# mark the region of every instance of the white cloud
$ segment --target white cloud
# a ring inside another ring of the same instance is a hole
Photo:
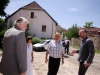
[[[89,8],[88,7],[90,6],[90,3],[85,2],[87,1],[79,0],[73,0],[75,1],[71,0],[69,1],[63,1],[62,5],[64,5],[62,7],[68,11],[76,12],[80,12],[85,10]],[[62,0],[57,0],[61,3]]]
[[[77,11],[77,9],[75,8],[68,8],[68,10],[73,11]]]

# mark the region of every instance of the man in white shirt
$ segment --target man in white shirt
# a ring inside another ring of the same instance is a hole
[[[46,53],[45,61],[47,64],[48,60],[47,58],[49,53],[49,57],[48,70],[48,74],[46,75],[57,75],[57,73],[59,69],[60,64],[60,60],[62,57],[62,65],[64,62],[64,49],[60,40],[61,38],[60,32],[59,34],[58,31],[55,35],[55,39],[51,41],[50,42],[46,50],[47,50]]]

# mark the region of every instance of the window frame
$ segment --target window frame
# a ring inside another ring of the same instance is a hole
[[[34,18],[34,12],[31,12],[30,18]]]
[[[42,30],[40,31],[45,32],[46,32],[46,25],[42,25]]]

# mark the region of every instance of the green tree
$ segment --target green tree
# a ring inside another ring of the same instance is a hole
[[[4,21],[5,23],[4,19],[0,18],[0,48],[2,48],[3,40],[4,34],[6,30],[4,28]]]
[[[13,23],[10,19],[9,26],[8,24],[7,29],[11,28],[13,25]]]
[[[61,34],[66,30],[62,28],[61,29],[56,32],[59,32]]]
[[[25,35],[26,37],[31,35],[29,32],[29,25],[28,23],[27,28],[25,32]]]
[[[56,32],[58,32],[62,35],[63,33],[62,39],[64,39],[65,35],[65,30],[67,29],[62,28],[61,29]]]
[[[4,0],[0,1],[0,16],[6,16],[6,12],[4,10],[6,7],[7,5],[8,7],[8,3],[11,1],[9,0]]]
[[[10,28],[12,27],[12,21],[10,21],[9,26],[8,25],[5,29],[5,24],[4,26],[5,20],[2,18],[0,18],[0,48],[2,48],[3,43],[3,39],[5,31]]]
[[[94,22],[86,22],[84,26],[82,27],[87,28],[91,28],[93,23]]]
[[[72,38],[72,34],[71,34],[70,30],[66,33],[65,34],[68,39],[71,39]]]
[[[79,30],[79,26],[78,28],[77,24],[74,24],[69,30],[66,34],[67,38],[70,39],[74,37],[74,38],[78,38],[80,36],[78,34]]]

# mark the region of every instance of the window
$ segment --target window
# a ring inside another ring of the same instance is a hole
[[[46,32],[46,25],[42,25],[42,32]]]
[[[31,18],[34,18],[34,12],[31,12]]]

